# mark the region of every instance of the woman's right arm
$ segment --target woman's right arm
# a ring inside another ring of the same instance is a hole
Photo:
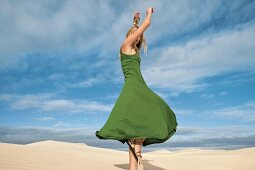
[[[130,45],[133,44],[138,38],[139,37],[141,36],[150,25],[152,12],[152,8],[148,8],[146,14],[147,12],[147,15],[143,22],[137,30],[132,34],[125,39],[124,44],[128,46],[132,46]]]

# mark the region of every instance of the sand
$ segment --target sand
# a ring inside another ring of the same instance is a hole
[[[24,145],[5,143],[0,143],[0,170],[122,170],[128,170],[129,166],[128,147],[127,145],[127,151],[120,151],[104,148],[91,147],[83,143],[72,143],[50,140],[39,142]],[[145,170],[255,170],[255,147],[247,148],[235,150],[207,150],[194,148],[190,148],[176,151],[163,150],[163,149],[151,152],[142,153],[144,166]]]

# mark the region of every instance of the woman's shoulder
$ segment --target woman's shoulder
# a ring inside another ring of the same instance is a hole
[[[132,54],[131,49],[132,51],[131,47],[128,46],[123,43],[120,47],[120,53],[128,55],[132,55],[137,54],[133,52]]]
[[[121,46],[120,47],[120,52],[124,53],[123,52],[125,53],[128,52],[127,49],[127,45],[123,42]]]

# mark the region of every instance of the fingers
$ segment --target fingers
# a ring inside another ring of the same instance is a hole
[[[140,13],[141,12],[137,11],[134,13],[134,17],[138,17],[136,18],[140,17]]]
[[[154,10],[153,9],[152,7],[149,7],[146,12],[148,14],[152,14]]]

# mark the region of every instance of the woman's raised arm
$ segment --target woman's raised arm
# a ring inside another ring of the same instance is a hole
[[[153,7],[152,9],[151,7],[147,9],[146,13],[147,15],[143,22],[137,30],[132,34],[125,39],[124,44],[128,46],[132,46],[130,45],[133,44],[145,31],[150,25],[151,19],[151,15],[153,11]]]

